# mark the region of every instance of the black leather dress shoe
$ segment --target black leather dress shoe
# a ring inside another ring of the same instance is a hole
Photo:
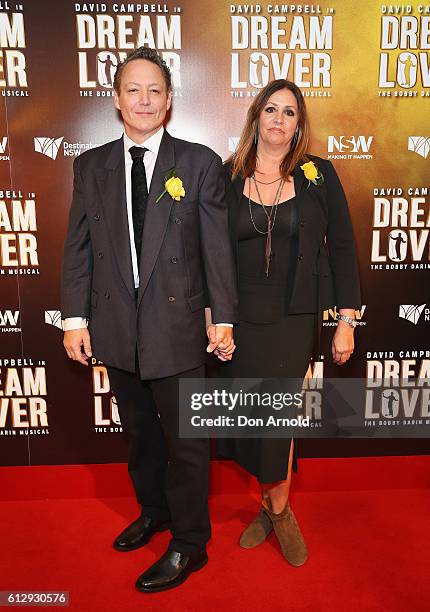
[[[167,550],[162,557],[139,577],[136,583],[137,590],[147,593],[162,591],[176,587],[183,583],[191,573],[200,569],[207,563],[208,559],[207,554],[205,550],[191,557],[175,551]]]
[[[137,549],[147,544],[150,540],[154,533],[167,530],[170,526],[170,522],[166,521],[161,521],[142,515],[124,530],[120,534],[113,543],[114,548],[118,551],[127,552]]]

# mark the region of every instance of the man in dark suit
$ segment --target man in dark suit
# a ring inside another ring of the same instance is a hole
[[[211,534],[207,503],[209,455],[208,440],[179,438],[178,387],[180,377],[196,378],[203,377],[206,345],[204,307],[210,306],[215,327],[211,326],[209,351],[232,345],[232,325],[237,319],[237,294],[233,259],[230,246],[221,159],[210,148],[172,138],[162,127],[172,99],[171,75],[166,65],[154,49],[140,48],[130,54],[117,70],[114,82],[115,105],[122,115],[125,131],[123,138],[86,152],[74,161],[74,191],[63,261],[62,308],[65,347],[69,357],[85,365],[92,353],[107,365],[111,387],[117,399],[122,422],[129,439],[129,470],[142,511],[141,516],[124,530],[113,543],[116,550],[129,551],[145,545],[154,533],[171,527],[172,538],[165,554],[138,579],[136,586],[143,592],[160,591],[181,584],[191,572],[201,568],[207,561],[205,546]]]

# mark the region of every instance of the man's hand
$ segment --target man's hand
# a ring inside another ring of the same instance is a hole
[[[92,354],[90,336],[89,332],[87,328],[65,331],[64,334],[63,344],[69,358],[79,362],[84,365],[88,366],[88,361]]]
[[[334,362],[339,365],[344,364],[350,357],[354,349],[354,329],[350,327],[345,321],[339,321],[337,328],[332,341],[332,354]]]
[[[235,348],[233,337],[233,328],[226,326],[217,326],[213,324],[207,325],[207,334],[209,341],[207,352],[213,352],[222,361],[232,360],[232,355],[236,347]]]

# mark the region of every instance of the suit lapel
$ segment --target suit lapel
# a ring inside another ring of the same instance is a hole
[[[164,190],[164,178],[168,171],[175,168],[174,139],[166,132],[164,132],[161,142],[152,178],[145,217],[142,242],[142,249],[139,272],[140,283],[139,283],[138,304],[141,300],[155,265],[163,240],[167,227],[173,202],[172,198],[166,193],[156,204],[157,199]]]
[[[235,196],[233,202],[233,204],[230,208],[230,220],[232,237],[234,242],[237,242],[237,237],[238,225],[239,219],[240,207],[243,191],[245,181],[240,176],[236,176],[232,183],[232,191]]]
[[[299,198],[300,192],[303,186],[304,182],[304,173],[302,169],[301,171],[300,165],[301,162],[295,166],[293,173],[294,186],[295,190],[295,194],[297,201]]]
[[[100,192],[100,197],[113,249],[122,278],[130,294],[134,296],[134,285],[130,247],[130,241],[127,212],[126,197],[124,151],[123,138],[114,142],[104,166],[95,170],[98,185]]]

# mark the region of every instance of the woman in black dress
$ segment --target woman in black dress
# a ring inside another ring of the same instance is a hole
[[[271,379],[304,378],[320,328],[322,310],[336,306],[340,317],[332,342],[333,359],[339,365],[347,362],[354,348],[355,310],[361,306],[356,258],[351,224],[345,194],[331,162],[308,154],[309,127],[303,94],[293,82],[282,79],[269,83],[256,97],[248,111],[247,118],[236,152],[226,165],[229,221],[238,274],[240,322],[235,331],[235,345],[219,346],[214,353],[227,362],[222,376]],[[262,506],[258,515],[242,534],[240,545],[249,548],[261,543],[274,527],[285,558],[294,565],[301,565],[307,558],[306,545],[288,501],[292,468],[296,471],[296,445],[291,438],[245,438],[219,441],[219,452],[232,458],[260,481],[262,492]],[[208,333],[212,332],[208,312]]]

